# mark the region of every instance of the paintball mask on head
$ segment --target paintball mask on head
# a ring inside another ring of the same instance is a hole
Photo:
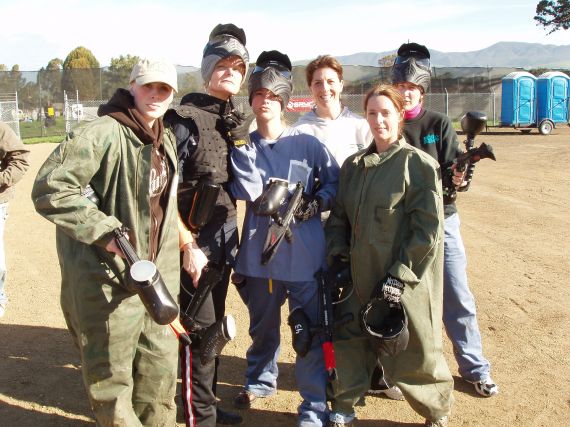
[[[241,58],[245,66],[245,71],[244,78],[247,74],[249,61],[249,55],[245,46],[246,42],[245,32],[240,28],[231,23],[229,24],[218,24],[212,31],[203,52],[203,57],[201,65],[201,74],[204,82],[209,82],[216,65],[220,60],[232,56],[237,56]]]
[[[288,56],[277,51],[263,51],[256,61],[256,65],[249,79],[248,88],[250,106],[251,104],[253,95],[256,90],[265,88],[281,98],[282,111],[284,111],[289,101],[293,89],[292,80],[292,67],[291,62]]]
[[[361,327],[368,335],[372,337],[379,353],[388,356],[395,356],[406,349],[409,341],[408,320],[405,308],[402,303],[390,303],[382,299],[374,298],[360,311],[360,319]],[[369,318],[375,312],[380,310],[385,314],[373,317],[380,319],[374,325]]]
[[[391,73],[392,83],[394,84],[406,82],[412,83],[422,87],[424,94],[428,90],[431,80],[431,72],[430,55],[429,51],[425,46],[415,43],[407,43],[400,46],[397,52],[397,56],[394,62]]]

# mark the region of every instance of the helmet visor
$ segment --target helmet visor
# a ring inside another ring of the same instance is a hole
[[[283,77],[287,79],[291,79],[292,75],[291,71],[280,63],[274,61],[270,61],[262,66],[257,65],[253,70],[252,74],[260,73],[264,71],[269,68],[273,69],[279,74]]]
[[[394,65],[407,64],[413,59],[416,65],[421,68],[427,71],[431,71],[431,66],[430,59],[422,55],[415,54],[415,55],[398,56],[395,58]]]
[[[204,49],[203,54],[204,57],[212,54],[224,57],[234,55],[241,57],[246,63],[249,59],[247,51],[238,39],[228,35],[221,35],[215,37],[208,41],[208,42]]]

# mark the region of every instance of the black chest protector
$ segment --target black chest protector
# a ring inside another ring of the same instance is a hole
[[[183,98],[180,106],[168,111],[165,120],[173,129],[177,138],[177,150],[179,162],[179,185],[178,194],[180,211],[184,218],[189,211],[192,198],[199,183],[219,184],[222,188],[218,197],[214,222],[223,222],[228,214],[235,212],[235,202],[227,192],[227,184],[231,176],[229,165],[229,137],[222,118],[231,112],[232,106],[231,101],[224,101],[206,94],[198,93],[190,93]]]
[[[227,182],[229,177],[228,168],[229,153],[227,132],[222,118],[231,112],[231,102],[223,101],[206,94],[194,93],[184,97],[180,106],[174,110],[181,119],[177,125],[183,125],[188,129],[189,133],[187,138],[178,141],[178,150],[180,162],[181,183],[195,185],[200,182],[223,184]]]

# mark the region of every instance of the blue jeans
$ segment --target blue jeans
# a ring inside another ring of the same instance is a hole
[[[8,214],[8,203],[2,203],[0,206],[0,304],[5,305],[8,300],[6,295],[4,291],[4,287],[7,273],[5,259],[5,253],[4,236],[5,224]]]
[[[240,296],[248,308],[250,319],[249,333],[252,339],[252,344],[246,353],[247,363],[245,389],[255,395],[265,397],[276,393],[278,372],[277,361],[280,349],[280,341],[281,307],[289,297],[289,311],[302,306],[312,325],[318,324],[317,282],[293,282],[273,281],[270,288],[268,279],[247,277],[244,285],[239,288]],[[327,376],[325,370],[320,338],[314,337],[309,352],[303,357],[296,356],[295,373],[298,390],[303,400],[298,409],[298,425],[304,427],[317,427],[326,426],[328,421],[328,409],[326,399]]]
[[[469,381],[479,381],[490,376],[490,363],[483,355],[481,337],[477,321],[475,299],[469,288],[466,270],[467,261],[464,246],[460,232],[460,216],[456,213],[445,219],[444,270],[443,319],[447,334],[453,345],[456,360],[461,377]]]

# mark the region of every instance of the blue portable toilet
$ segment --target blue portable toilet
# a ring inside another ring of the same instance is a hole
[[[567,124],[569,120],[569,115],[570,77],[562,72],[554,71],[550,71],[540,75],[537,80],[537,122],[541,133],[548,134],[557,123],[563,123]]]
[[[536,77],[528,72],[519,71],[510,73],[502,79],[501,126],[525,127],[531,126],[536,123]]]

